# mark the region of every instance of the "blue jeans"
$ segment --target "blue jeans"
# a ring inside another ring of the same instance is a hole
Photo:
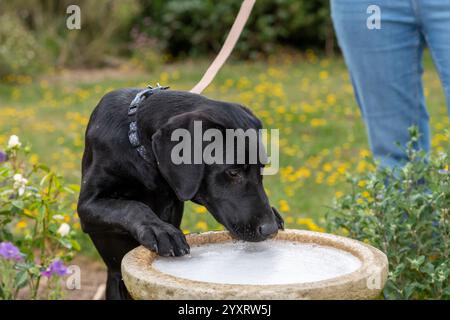
[[[409,141],[408,127],[416,125],[422,135],[416,147],[429,153],[430,147],[430,136],[429,117],[426,109],[422,83],[422,56],[424,47],[428,46],[444,87],[447,101],[447,106],[450,110],[450,0],[331,0],[332,17],[339,44],[342,50],[352,81],[357,101],[368,132],[370,146],[376,160],[380,162],[380,167],[400,167],[406,159],[406,154],[396,145],[396,141],[403,146]],[[374,28],[368,29],[367,20],[374,12],[366,13],[370,5],[378,5],[381,14],[380,25],[381,29]]]

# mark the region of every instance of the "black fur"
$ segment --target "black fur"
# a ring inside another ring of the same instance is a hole
[[[276,233],[277,229],[283,228],[283,220],[276,210],[270,206],[263,188],[259,164],[235,165],[218,164],[174,165],[170,160],[170,151],[176,142],[169,141],[172,129],[181,128],[192,130],[193,120],[202,120],[204,128],[235,129],[261,128],[261,122],[247,109],[241,105],[212,100],[200,95],[178,91],[161,91],[147,98],[140,107],[137,116],[138,132],[142,143],[149,153],[150,162],[144,161],[128,141],[128,105],[140,90],[136,89],[123,89],[106,94],[92,113],[86,132],[85,147],[82,164],[82,182],[78,208],[83,230],[90,236],[108,268],[106,299],[125,299],[130,298],[121,278],[120,266],[123,255],[140,244],[164,256],[179,256],[189,253],[189,247],[183,234],[179,229],[183,213],[184,201],[190,200],[207,207],[217,221],[224,225],[235,237],[249,241],[261,241]]]

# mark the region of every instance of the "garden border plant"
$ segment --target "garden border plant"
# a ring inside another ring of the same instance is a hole
[[[450,299],[450,274],[449,251],[450,225],[449,217],[450,197],[450,156],[444,153],[429,157],[422,152],[415,149],[419,135],[417,128],[411,127],[410,132],[411,139],[405,150],[409,161],[400,169],[382,169],[359,176],[349,176],[348,181],[351,186],[351,192],[335,200],[335,204],[328,214],[328,229],[332,232],[340,233],[351,238],[357,239],[373,245],[387,254],[389,262],[389,270],[388,280],[384,289],[384,298],[389,299]]]
[[[30,146],[23,147],[18,137],[13,135],[9,140],[6,152],[0,152],[0,299],[15,299],[19,297],[34,299],[40,298],[53,299],[58,299],[62,297],[62,277],[70,273],[65,264],[73,258],[75,252],[81,248],[75,239],[75,233],[71,228],[69,223],[74,219],[74,215],[71,211],[70,206],[79,190],[79,185],[65,185],[63,179],[44,165],[30,159]]]

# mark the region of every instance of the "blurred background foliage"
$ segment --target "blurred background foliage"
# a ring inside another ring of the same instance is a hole
[[[119,1],[105,0],[63,0],[59,1],[43,0],[18,0],[12,1],[0,0],[0,77],[12,74],[30,75],[59,68],[83,68],[119,65],[123,59],[134,58],[135,61],[144,61],[144,67],[151,69],[156,64],[179,58],[212,54],[218,52],[233,22],[241,4],[241,0],[216,1],[210,0],[123,0]],[[301,49],[310,48],[322,50],[331,55],[334,49],[334,36],[329,15],[329,7],[328,0],[258,0],[253,12],[238,44],[233,56],[242,59],[254,59],[269,55],[281,46]],[[82,32],[75,30],[68,32],[66,25],[66,8],[72,4],[80,5],[81,11],[81,24]]]
[[[218,1],[210,0],[167,0],[147,1],[141,0],[141,15],[136,21],[138,27],[150,37],[156,39],[161,49],[174,56],[187,55],[197,55],[212,52],[218,52],[233,22],[241,4],[241,0]],[[247,58],[274,52],[277,45],[287,45],[297,48],[328,48],[333,41],[333,34],[329,14],[329,0],[258,0],[237,46],[236,51],[240,57]]]
[[[115,57],[127,52],[128,29],[140,11],[139,2],[131,0],[114,1],[106,0],[55,1],[41,0],[34,1],[22,0],[14,1],[0,1],[0,76],[12,73],[19,74],[32,74],[45,68],[82,67],[99,67],[114,63]],[[75,30],[68,32],[66,25],[67,14],[65,9],[72,4],[78,4],[81,8],[81,24],[82,32]]]

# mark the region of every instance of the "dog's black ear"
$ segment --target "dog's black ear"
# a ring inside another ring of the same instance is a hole
[[[202,158],[200,164],[195,164],[194,159],[195,148],[203,148],[202,144],[198,145],[194,145],[194,126],[196,121],[201,121],[204,127],[206,121],[210,121],[197,112],[189,112],[170,118],[166,125],[160,128],[152,137],[152,147],[160,172],[174,191],[179,199],[183,201],[189,200],[193,198],[197,192],[200,186],[205,168]],[[172,158],[179,156],[181,143],[184,143],[185,148],[190,148],[190,154],[183,154],[183,159],[191,158],[189,162],[180,163],[179,159]],[[181,137],[185,134],[189,134],[190,140],[185,140]],[[174,136],[174,141],[172,141],[172,133],[179,129]]]

